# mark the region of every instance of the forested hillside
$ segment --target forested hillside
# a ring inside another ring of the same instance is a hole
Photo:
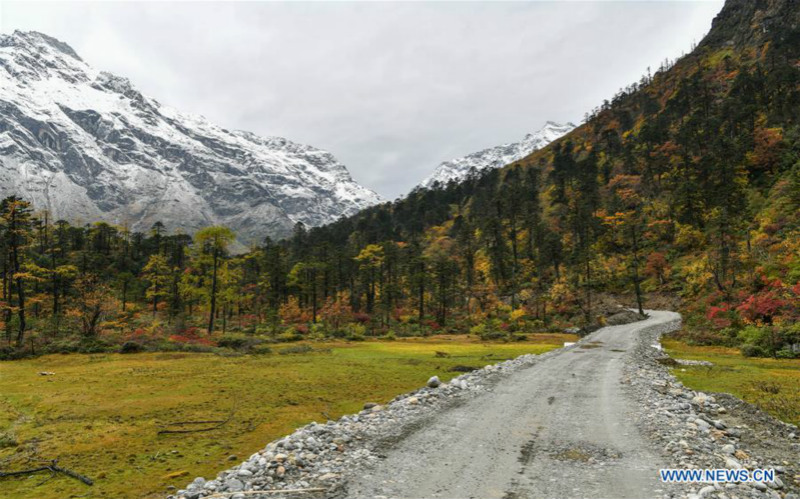
[[[291,239],[266,244],[234,257],[226,249],[234,236],[225,228],[208,228],[193,237],[164,233],[158,225],[145,235],[100,223],[78,228],[31,211],[24,201],[9,198],[2,204],[3,256],[3,326],[12,345],[24,350],[102,348],[127,341],[130,349],[179,345],[239,345],[256,350],[260,342],[331,336],[359,339],[367,335],[406,335],[468,330],[485,338],[518,338],[521,333],[602,322],[604,298],[620,294],[632,306],[646,307],[648,297],[679,297],[694,340],[741,345],[746,354],[791,356],[800,339],[800,131],[800,10],[793,1],[728,1],[707,36],[692,53],[645,76],[589,114],[584,124],[563,138],[517,163],[435,190],[418,190],[399,201],[370,208],[352,217],[310,231],[298,225]]]

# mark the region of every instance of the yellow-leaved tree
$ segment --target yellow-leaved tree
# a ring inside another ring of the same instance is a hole
[[[209,311],[208,327],[207,331],[209,335],[213,333],[217,311],[217,303],[219,291],[219,277],[221,264],[228,253],[229,246],[235,240],[235,235],[229,228],[221,226],[212,226],[199,230],[194,237],[194,251],[192,264],[203,278],[198,280],[200,294],[207,300]]]

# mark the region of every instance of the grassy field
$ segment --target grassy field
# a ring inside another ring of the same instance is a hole
[[[7,471],[32,467],[40,460],[59,459],[59,464],[95,479],[93,488],[63,476],[47,480],[47,473],[20,478],[0,478],[0,497],[19,499],[62,499],[73,497],[117,499],[163,497],[170,485],[181,487],[197,476],[209,477],[247,457],[272,440],[310,421],[324,421],[360,410],[365,401],[382,402],[420,386],[433,374],[447,380],[459,374],[449,370],[456,365],[479,367],[526,353],[542,353],[574,339],[571,335],[532,335],[530,341],[514,343],[482,343],[464,336],[351,343],[313,343],[314,352],[280,355],[281,345],[271,355],[229,357],[190,353],[168,353],[77,355],[53,355],[29,360],[0,363],[0,470]],[[205,433],[157,435],[161,425],[176,421],[226,419],[233,409],[233,419],[220,429]],[[56,373],[51,376],[38,375],[42,370]],[[229,456],[237,456],[236,462],[227,461]]]
[[[744,358],[737,349],[721,347],[691,346],[681,342],[667,339],[663,341],[664,348],[673,358],[696,360],[706,360],[714,363],[711,367],[695,366],[674,367],[673,372],[679,380],[692,389],[710,392],[727,392],[756,405],[781,420],[795,424],[800,424],[800,359]]]

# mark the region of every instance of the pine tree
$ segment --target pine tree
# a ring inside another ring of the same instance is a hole
[[[18,328],[16,342],[18,347],[22,346],[27,325],[26,310],[26,292],[25,274],[21,271],[27,256],[26,249],[31,240],[32,232],[32,217],[30,203],[19,198],[13,196],[0,201],[0,220],[3,224],[2,229],[3,238],[6,243],[7,258],[9,263],[6,272],[10,271],[9,290],[13,284],[16,292],[16,309],[18,320]]]
[[[213,333],[217,311],[217,303],[219,287],[218,278],[221,260],[226,257],[228,248],[235,238],[234,233],[226,227],[213,226],[202,229],[195,234],[194,238],[197,251],[195,256],[199,267],[208,273],[209,279],[206,280],[205,291],[208,297],[209,315],[207,331],[209,335]]]
[[[157,315],[158,303],[169,295],[169,288],[171,281],[170,269],[166,257],[159,253],[151,255],[147,263],[143,269],[142,276],[149,284],[146,291],[146,297],[151,300],[153,318]]]

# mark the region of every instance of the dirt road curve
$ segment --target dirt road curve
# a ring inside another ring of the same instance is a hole
[[[348,486],[348,497],[435,498],[643,498],[664,496],[665,489],[657,477],[661,462],[654,444],[638,433],[631,416],[637,408],[625,393],[620,381],[627,351],[635,345],[638,331],[650,325],[675,321],[678,313],[651,311],[649,320],[627,325],[604,328],[594,333],[581,347],[566,350],[527,369],[515,373],[486,393],[442,413],[386,451],[386,458]]]

